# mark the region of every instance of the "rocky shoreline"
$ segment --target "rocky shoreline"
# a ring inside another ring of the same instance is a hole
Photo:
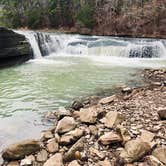
[[[166,69],[159,70],[144,70],[142,74],[147,82],[147,86],[136,88],[122,88],[120,92],[108,97],[100,99],[94,99],[92,98],[83,102],[75,101],[69,109],[61,108],[54,113],[51,114],[51,118],[55,120],[55,125],[51,128],[43,132],[41,140],[27,140],[10,146],[4,150],[2,156],[4,160],[2,164],[4,166],[25,166],[29,165],[38,166],[87,166],[162,166],[166,165]]]

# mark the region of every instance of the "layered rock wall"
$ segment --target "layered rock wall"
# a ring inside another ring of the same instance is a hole
[[[11,30],[5,29],[7,28],[0,27],[0,67],[3,67],[11,65],[19,64],[24,62],[32,58],[33,57],[32,50],[30,45],[24,36],[16,33]]]

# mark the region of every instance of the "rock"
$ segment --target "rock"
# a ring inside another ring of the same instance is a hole
[[[45,162],[43,166],[63,166],[62,154],[58,153],[57,153],[51,157]]]
[[[152,142],[153,138],[154,140],[155,134],[150,132],[146,130],[142,130],[141,132],[141,136],[140,139],[144,142],[148,142],[148,143]]]
[[[123,93],[131,93],[132,92],[132,88],[128,87],[124,88],[122,90]]]
[[[13,161],[9,162],[7,166],[20,166],[19,162],[17,161]]]
[[[104,159],[105,156],[104,153],[100,152],[98,152],[100,151],[92,147],[90,147],[89,150],[91,156],[95,157],[99,157],[100,159]]]
[[[47,148],[48,152],[53,153],[57,152],[59,150],[59,146],[55,138],[48,140]]]
[[[164,146],[162,147],[156,148],[152,153],[153,156],[155,157],[161,162],[165,164],[166,164],[166,146]]]
[[[68,145],[72,143],[77,141],[84,133],[85,132],[81,129],[78,128],[74,130],[67,133],[63,135],[62,136],[60,140],[60,144],[63,145]]]
[[[122,116],[123,115],[115,111],[111,111],[107,113],[105,117],[106,118],[103,118],[104,125],[109,128],[113,128],[113,126],[116,126],[121,123],[124,119],[124,117]]]
[[[20,166],[28,166],[29,165],[30,166],[31,164],[32,166],[35,160],[35,157],[32,155],[28,156],[24,159],[22,160],[21,161]]]
[[[42,149],[41,151],[37,153],[36,160],[39,162],[45,162],[47,160],[48,156],[48,154],[46,150]]]
[[[25,36],[18,34],[11,30],[1,27],[0,28],[0,67],[3,67],[11,65],[19,64],[24,62],[34,57],[33,56],[32,50],[30,45],[25,37]]]
[[[99,142],[103,144],[103,145],[107,145],[117,143],[121,143],[122,141],[122,140],[121,136],[113,132],[110,132],[105,134],[99,138]]]
[[[104,98],[103,98],[99,101],[100,102],[98,103],[103,105],[112,103],[116,98],[116,95],[114,95]]]
[[[84,148],[84,144],[85,138],[83,137],[79,139],[68,151],[64,156],[64,161],[70,162],[71,161],[75,159],[75,152],[79,151],[80,153]]]
[[[43,140],[47,140],[53,138],[54,137],[51,131],[44,131],[42,134],[42,138]]]
[[[112,166],[109,160],[105,159],[104,161],[100,161],[94,166]]]
[[[68,166],[80,166],[80,164],[75,160],[71,162],[70,162]]]
[[[124,159],[127,163],[131,163],[132,162],[137,161],[142,158],[145,154],[151,150],[151,148],[149,144],[145,142],[144,142],[140,139],[135,139],[137,140],[132,140],[128,142],[125,144],[125,148],[124,151],[121,152],[120,157]]]
[[[71,106],[71,108],[75,110],[79,110],[84,107],[84,106],[81,101],[76,100],[76,101],[73,102]]]
[[[155,157],[151,155],[152,156],[147,156],[145,159],[146,162],[145,162],[147,166],[164,166],[164,164],[163,164]]]
[[[158,110],[158,114],[161,120],[166,120],[166,108],[161,108]]]
[[[40,145],[39,141],[33,140],[26,140],[28,141],[23,141],[12,145],[8,147],[8,148],[4,150],[2,156],[4,160],[15,160],[22,159],[27,155],[29,155],[36,152],[40,150]]]
[[[60,107],[54,114],[58,119],[61,119],[66,116],[71,116],[71,112],[70,111],[65,109],[64,107]]]
[[[76,123],[74,119],[75,118],[69,117],[64,117],[63,119],[59,121],[56,128],[56,132],[62,134],[68,132],[72,130],[76,127]]]
[[[119,125],[117,127],[117,132],[121,137],[123,141],[123,145],[124,144],[130,140],[131,140],[131,137],[128,131],[127,132],[127,128],[126,130],[123,126]]]
[[[96,123],[97,119],[98,111],[95,107],[88,107],[90,108],[82,109],[80,110],[80,114],[79,112],[81,122],[85,123],[92,124]]]
[[[97,136],[98,134],[98,128],[94,125],[90,125],[89,127],[91,135]]]

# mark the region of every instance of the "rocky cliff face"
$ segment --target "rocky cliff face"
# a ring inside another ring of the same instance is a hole
[[[28,60],[33,56],[32,52],[31,47],[24,36],[16,33],[11,30],[6,29],[2,27],[0,27],[0,67],[2,67],[22,63]]]

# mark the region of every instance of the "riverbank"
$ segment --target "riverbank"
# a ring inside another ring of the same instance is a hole
[[[166,113],[166,70],[146,70],[142,73],[148,86],[137,88],[122,88],[120,92],[108,97],[100,99],[92,98],[83,102],[75,101],[69,109],[61,108],[48,117],[55,121],[55,125],[50,129],[43,132],[42,137],[40,141],[32,140],[25,141],[8,147],[3,153],[3,158],[6,160],[4,164],[9,166],[14,165],[30,165],[59,166],[63,165],[76,166],[82,165],[87,166],[95,165],[100,166],[112,165],[117,166],[122,166],[126,164],[143,166],[148,165],[152,166],[159,165],[164,166],[166,163]]]

